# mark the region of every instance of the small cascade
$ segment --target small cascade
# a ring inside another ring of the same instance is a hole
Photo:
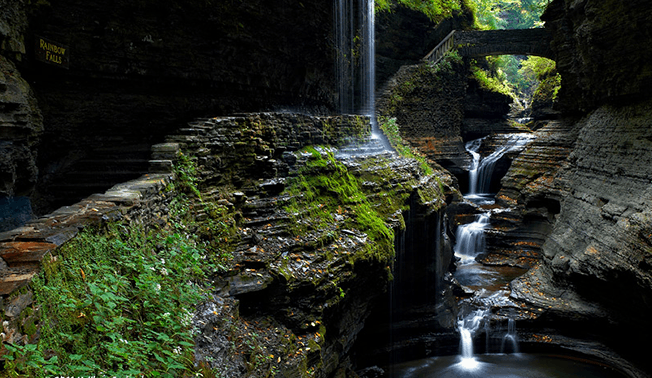
[[[473,159],[472,165],[469,171],[469,190],[468,195],[469,197],[482,195],[486,195],[490,190],[491,180],[496,164],[505,154],[522,149],[528,143],[535,137],[531,134],[524,133],[520,134],[514,134],[507,136],[505,143],[499,148],[489,155],[482,159],[479,150],[485,138],[478,139],[467,142],[465,146],[466,150],[472,155]]]
[[[509,350],[513,353],[519,353],[518,338],[516,331],[515,320],[510,318],[508,321],[508,332],[503,336],[500,353],[507,353]],[[511,349],[505,347],[511,347]]]
[[[473,195],[477,194],[478,182],[478,171],[480,166],[481,156],[479,152],[480,147],[484,138],[468,141],[465,146],[465,149],[471,154],[473,158],[471,167],[469,171],[469,190],[468,194]]]
[[[484,322],[485,311],[481,310],[477,310],[462,319],[458,320],[458,329],[460,333],[460,357],[461,359],[458,365],[461,369],[468,370],[474,370],[478,368],[479,364],[474,355],[473,340],[474,335],[480,328]]]
[[[456,232],[456,239],[457,241],[454,248],[455,255],[460,259],[463,264],[475,261],[475,257],[485,252],[485,228],[489,226],[490,214],[489,212],[476,215],[475,221],[471,223],[459,226]]]

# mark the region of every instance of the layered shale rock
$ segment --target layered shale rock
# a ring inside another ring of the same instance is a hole
[[[646,359],[634,345],[650,338],[648,331],[637,332],[624,344],[619,333],[635,324],[645,324],[652,301],[652,240],[652,214],[650,193],[652,148],[650,123],[652,107],[648,101],[640,104],[622,107],[604,106],[593,112],[578,123],[580,129],[577,142],[567,161],[547,189],[548,197],[531,197],[531,206],[539,201],[543,212],[553,216],[556,221],[542,248],[543,258],[541,267],[513,284],[513,296],[544,309],[541,318],[568,321],[581,319],[588,320],[582,328],[583,332],[594,334],[594,327],[601,327],[600,336],[626,356],[646,367]],[[560,207],[554,209],[549,206],[556,197]]]
[[[29,195],[34,189],[38,176],[38,169],[36,165],[37,145],[43,129],[43,120],[32,90],[11,61],[0,55],[0,155],[2,159],[0,163],[0,196]]]
[[[572,150],[580,127],[570,120],[541,122],[541,128],[534,133],[535,138],[513,161],[500,182],[500,190],[496,196],[496,204],[506,209],[492,215],[493,230],[487,236],[487,246],[489,254],[482,261],[492,264],[507,264],[528,267],[534,267],[541,257],[541,247],[552,229],[560,209],[560,204],[565,193],[562,187],[555,179],[559,170],[568,164],[566,160]]]
[[[24,77],[35,94],[45,124],[38,144],[32,136],[29,143],[15,142],[15,136],[0,135],[2,149],[8,143],[18,145],[11,153],[20,164],[20,172],[7,171],[21,182],[16,192],[22,192],[26,181],[32,189],[36,176],[34,167],[39,166],[38,189],[32,200],[36,212],[42,214],[128,179],[135,178],[146,172],[150,146],[159,142],[180,123],[206,114],[217,115],[286,108],[306,110],[323,114],[332,111],[334,98],[332,32],[332,4],[320,2],[278,2],[272,5],[264,2],[174,1],[122,1],[112,2],[68,0],[56,3],[3,1],[0,5],[0,52],[21,72],[8,77]],[[12,117],[12,110],[1,109],[2,119]],[[3,60],[3,75],[12,70]],[[38,162],[34,162],[38,148]]]
[[[344,376],[351,371],[350,351],[376,300],[385,292],[394,266],[395,248],[404,232],[414,232],[443,207],[447,199],[443,190],[452,184],[450,176],[442,170],[425,177],[418,162],[388,154],[371,157],[348,157],[343,163],[334,160],[334,150],[320,148],[296,151],[301,146],[312,143],[334,143],[342,140],[342,134],[357,135],[343,127],[331,128],[330,119],[298,116],[262,114],[252,116],[205,120],[169,139],[182,144],[187,152],[196,155],[202,171],[204,200],[211,200],[237,214],[239,228],[233,240],[233,263],[226,274],[216,277],[214,298],[200,306],[196,323],[202,331],[197,337],[197,359],[218,369],[227,377],[245,374],[263,375],[270,370],[286,376],[298,376],[306,373],[321,376]],[[448,262],[425,265],[418,275],[436,277],[445,272]],[[252,342],[271,359],[252,364]],[[314,134],[320,127],[324,130],[341,130],[338,138]],[[302,132],[293,132],[298,124],[303,124]],[[409,219],[421,219],[416,227]],[[239,190],[228,189],[234,183]],[[400,249],[396,258],[403,259]],[[235,339],[244,341],[233,344]]]
[[[638,0],[622,2],[616,1],[582,0],[554,0],[541,18],[546,22],[546,28],[554,35],[552,45],[558,70],[562,76],[562,87],[559,94],[561,107],[568,112],[586,112],[605,102],[621,101],[629,101],[637,97],[650,95],[649,87],[652,83],[652,46],[648,43],[652,24],[652,15],[649,2],[645,0]]]
[[[471,157],[465,149],[465,142],[497,133],[523,132],[523,127],[506,119],[513,98],[484,88],[473,78],[468,76],[468,64],[452,56],[446,58],[435,66],[426,63],[404,66],[389,80],[378,101],[378,110],[381,115],[381,123],[394,119],[402,139],[430,160],[437,163],[455,175],[458,179],[462,188],[468,186],[467,173],[472,161]]]

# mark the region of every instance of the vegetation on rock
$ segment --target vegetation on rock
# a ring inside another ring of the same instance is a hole
[[[353,176],[343,164],[335,159],[333,153],[327,150],[310,147],[305,150],[312,155],[297,177],[291,180],[287,191],[293,198],[285,209],[293,216],[296,226],[295,231],[297,235],[305,232],[308,228],[322,230],[332,233],[329,226],[336,223],[335,217],[337,213],[344,222],[338,227],[348,229],[354,229],[365,233],[369,239],[361,252],[360,258],[366,259],[374,257],[380,261],[387,261],[389,257],[393,257],[393,244],[394,236],[393,232],[387,225],[384,218],[374,209],[361,189],[361,185],[357,178]]]
[[[205,296],[207,278],[224,270],[231,255],[212,242],[226,238],[232,233],[232,220],[226,212],[211,204],[205,204],[196,195],[196,168],[190,159],[181,156],[176,170],[177,180],[164,196],[168,213],[158,212],[153,215],[156,221],[148,222],[126,216],[122,220],[109,222],[97,228],[87,229],[57,250],[56,254],[44,260],[42,272],[32,283],[35,302],[40,313],[40,338],[37,344],[5,345],[10,354],[5,355],[5,374],[11,376],[91,375],[126,376],[142,375],[167,377],[190,376],[194,370],[192,320],[195,305]],[[196,220],[197,213],[205,213],[206,219],[200,225]]]
[[[401,5],[424,14],[429,17],[432,21],[437,22],[452,16],[454,11],[460,10],[462,6],[466,6],[466,0],[385,0],[376,0],[375,3],[376,11],[391,11],[392,6],[397,5]]]

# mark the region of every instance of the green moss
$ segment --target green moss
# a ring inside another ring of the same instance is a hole
[[[471,78],[478,82],[479,86],[484,89],[488,91],[500,93],[511,97],[515,99],[515,95],[513,89],[507,85],[504,79],[492,76],[489,72],[481,68],[474,64],[471,64]]]
[[[290,194],[293,198],[285,208],[293,218],[291,230],[294,235],[302,235],[309,231],[314,231],[322,233],[316,242],[324,246],[334,239],[334,232],[339,232],[336,227],[354,229],[367,234],[370,240],[355,258],[386,260],[393,255],[393,232],[386,224],[383,217],[369,201],[362,190],[359,180],[351,174],[343,164],[336,160],[331,152],[310,147],[305,150],[313,156],[301,170],[298,176],[291,181],[286,190],[286,194]],[[335,220],[335,214],[347,214],[340,226]]]
[[[398,125],[395,118],[389,118],[384,116],[380,116],[378,121],[381,129],[388,139],[390,144],[399,155],[404,157],[416,159],[420,164],[422,170],[425,175],[430,175],[434,173],[434,171],[425,158],[415,150],[404,142],[400,134]]]

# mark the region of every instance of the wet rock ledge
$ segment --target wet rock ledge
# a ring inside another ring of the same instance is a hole
[[[358,116],[320,117],[286,114],[261,113],[199,120],[181,129],[164,143],[153,147],[150,174],[56,211],[19,229],[1,234],[0,249],[4,257],[13,256],[11,261],[29,262],[29,274],[17,281],[4,274],[2,315],[5,327],[3,341],[21,344],[38,342],[40,303],[34,298],[29,281],[37,274],[40,259],[56,258],[58,247],[74,237],[85,226],[121,219],[165,225],[171,193],[169,183],[180,185],[172,173],[179,152],[193,161],[199,176],[199,194],[193,206],[193,225],[187,231],[203,238],[202,223],[211,217],[205,205],[225,215],[231,227],[229,234],[209,241],[231,257],[223,272],[216,272],[206,285],[212,288],[208,300],[198,304],[193,322],[196,363],[217,369],[223,377],[262,376],[272,371],[284,376],[343,376],[353,368],[348,353],[370,312],[374,299],[386,290],[394,266],[396,235],[403,233],[406,226],[405,214],[425,218],[437,213],[450,200],[452,180],[443,169],[425,176],[421,163],[389,154],[335,159],[335,145],[358,141],[369,132],[369,120]],[[17,268],[8,260],[4,273]]]

